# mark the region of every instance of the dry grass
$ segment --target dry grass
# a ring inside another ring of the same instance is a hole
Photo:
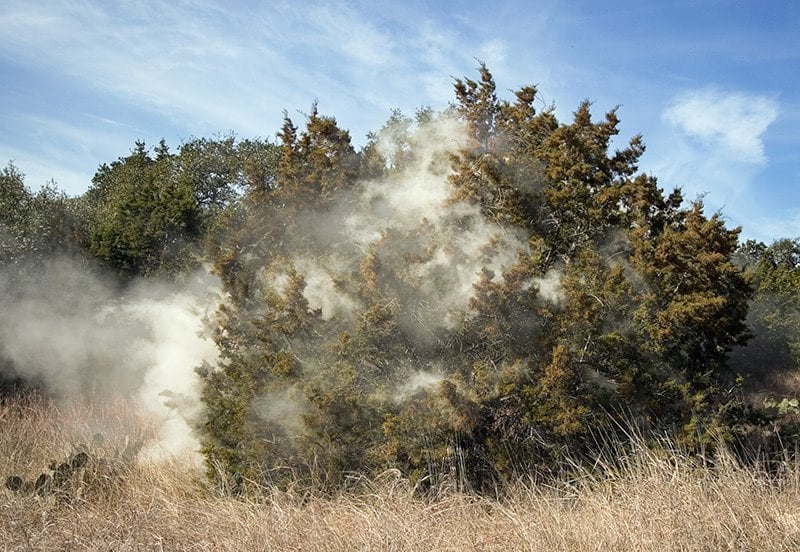
[[[278,550],[308,551],[396,550],[615,550],[800,550],[800,470],[792,468],[777,480],[724,460],[714,468],[698,466],[679,454],[639,451],[622,467],[607,467],[552,487],[521,483],[503,500],[476,497],[444,489],[436,500],[417,498],[407,483],[390,472],[374,481],[357,482],[352,490],[332,498],[301,492],[265,491],[259,499],[246,501],[215,495],[204,487],[200,472],[178,459],[145,466],[114,460],[126,441],[149,438],[153,429],[143,420],[129,417],[121,401],[102,407],[58,409],[52,404],[24,401],[0,406],[0,475],[18,474],[32,481],[53,459],[64,459],[99,430],[115,436],[94,452],[113,461],[87,465],[78,482],[61,493],[39,494],[0,490],[0,550]]]

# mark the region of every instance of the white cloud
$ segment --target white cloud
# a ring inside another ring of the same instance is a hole
[[[759,199],[764,192],[756,193],[756,183],[763,187],[762,181],[769,159],[764,140],[770,125],[778,119],[779,109],[777,102],[765,96],[733,91],[723,92],[713,88],[705,88],[676,95],[668,104],[660,117],[664,125],[648,139],[648,152],[643,169],[658,176],[661,186],[669,190],[677,186],[682,188],[687,200],[702,198],[707,212],[721,212],[729,227],[741,226],[743,239],[753,238],[766,241],[781,235],[790,235],[797,230],[798,216],[788,210],[782,213],[769,213],[764,201]]]
[[[731,155],[742,161],[753,163],[762,163],[766,161],[762,137],[770,124],[775,121],[778,115],[777,103],[766,97],[749,95],[742,93],[727,93],[712,89],[690,91],[676,98],[673,103],[663,114],[665,120],[687,135],[699,139],[711,147],[722,147]]]
[[[722,92],[713,88],[705,88],[684,93],[673,98],[662,114],[661,119],[665,124],[649,142],[651,156],[654,152],[658,156],[655,160],[649,156],[645,169],[658,176],[661,185],[669,190],[677,186],[682,188],[688,200],[702,198],[708,212],[721,211],[730,227],[743,226],[743,237],[763,239],[778,228],[768,228],[759,202],[753,200],[754,184],[769,161],[763,140],[769,126],[777,119],[779,111],[777,103],[768,97],[737,92]]]
[[[345,3],[298,4],[278,2],[232,10],[217,2],[165,3],[148,0],[113,5],[89,0],[68,5],[38,0],[9,0],[0,16],[0,54],[59,80],[65,77],[113,101],[128,104],[188,129],[190,136],[232,131],[249,136],[270,136],[279,129],[282,111],[307,110],[314,99],[319,99],[322,112],[333,113],[358,141],[370,130],[378,129],[393,107],[411,110],[428,103],[442,108],[452,96],[452,76],[475,67],[473,56],[488,54],[500,60],[504,55],[502,43],[490,41],[471,47],[460,34],[427,22],[419,25],[405,18],[406,12],[388,14]],[[126,123],[117,115],[102,115]]]
[[[149,110],[200,133],[234,130],[251,135],[272,134],[278,127],[282,109],[306,108],[322,88],[331,87],[313,68],[303,66],[294,49],[299,45],[310,50],[327,40],[315,26],[298,26],[305,31],[290,35],[280,25],[284,19],[297,20],[296,13],[284,13],[279,5],[256,12],[237,10],[224,11],[210,4],[188,6],[146,1],[115,6],[86,1],[77,8],[43,3],[19,3],[11,9],[12,15],[0,19],[9,33],[0,42],[3,51],[29,66],[38,67],[53,75],[66,76],[104,94]],[[36,18],[44,10],[50,14],[48,18]],[[293,104],[304,95],[300,105]]]
[[[457,33],[451,29],[442,28],[432,21],[425,21],[419,27],[414,34],[406,37],[406,47],[414,58],[419,60],[420,68],[419,74],[414,79],[421,84],[428,99],[449,99],[453,94],[453,82],[452,77],[460,75],[453,73],[453,66],[468,63],[472,66],[476,65],[476,61],[465,54],[469,51],[462,47]]]
[[[317,33],[319,43],[328,45],[331,49],[340,53],[356,62],[364,63],[370,66],[384,65],[391,60],[394,44],[391,37],[366,21],[352,8],[341,4],[335,6],[327,5],[313,8],[310,13],[312,21]]]
[[[504,66],[506,62],[508,47],[504,40],[494,39],[484,42],[480,47],[477,56],[480,60],[486,63],[487,67],[494,71]]]

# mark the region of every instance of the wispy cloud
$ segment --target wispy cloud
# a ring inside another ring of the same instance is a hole
[[[769,127],[778,118],[779,107],[776,101],[767,97],[737,91],[727,92],[708,87],[687,92],[674,97],[663,110],[661,118],[665,124],[655,142],[658,159],[649,166],[667,187],[680,186],[688,199],[702,198],[710,211],[721,211],[733,226],[742,226],[746,237],[760,238],[768,234],[768,228],[756,222],[764,218],[758,203],[752,201],[752,187],[755,180],[769,162],[764,140]]]
[[[27,65],[80,81],[97,92],[131,102],[196,133],[235,131],[247,135],[273,134],[278,128],[282,110],[307,109],[314,98],[356,130],[356,138],[379,126],[383,121],[366,121],[367,114],[396,107],[407,108],[411,99],[430,104],[431,94],[439,94],[444,83],[447,94],[436,99],[443,105],[451,96],[450,76],[474,65],[470,58],[481,53],[476,45],[470,49],[458,35],[432,26],[420,29],[403,19],[384,19],[344,3],[297,4],[278,2],[229,11],[217,3],[169,3],[146,1],[116,5],[89,1],[65,4],[51,2],[10,0],[0,18],[5,37],[0,37],[0,53]],[[409,77],[422,74],[425,82],[432,71],[439,71],[438,84],[420,96],[420,85]],[[501,58],[500,45],[489,43],[482,50]]]
[[[775,121],[778,115],[778,107],[776,102],[766,97],[749,95],[737,92],[727,93],[712,89],[703,89],[689,92],[677,97],[674,102],[664,113],[664,119],[686,135],[699,139],[706,146],[712,148],[724,148],[725,153],[745,162],[762,163],[766,161],[764,152],[763,135],[771,123]]]
[[[314,7],[309,12],[309,20],[313,25],[318,43],[329,45],[330,49],[342,55],[345,59],[368,65],[373,67],[383,65],[391,61],[394,47],[394,41],[390,35],[362,18],[356,10],[344,4],[334,4]]]
[[[477,55],[480,60],[486,63],[488,67],[494,68],[493,70],[501,69],[506,63],[508,51],[508,47],[505,41],[498,39],[491,39],[481,44]]]
[[[104,162],[109,162],[128,153],[133,146],[132,136],[155,143],[159,136],[150,136],[140,129],[125,126],[92,113],[73,113],[69,118],[40,113],[19,113],[9,118],[9,124],[18,129],[11,140],[0,138],[0,163],[4,164],[11,161],[26,175],[26,184],[34,190],[53,179],[61,189],[72,195],[80,193],[87,188],[98,166]]]
[[[478,55],[501,61],[505,54],[503,43],[489,39],[470,45],[461,33],[440,25],[433,15],[420,26],[406,7],[362,6],[350,3],[296,3],[282,1],[232,8],[215,1],[162,3],[154,0],[114,3],[85,0],[66,4],[44,0],[8,0],[0,12],[0,56],[35,74],[48,76],[48,86],[66,86],[71,92],[59,97],[59,90],[42,90],[42,97],[53,96],[56,101],[20,103],[13,115],[0,123],[0,152],[13,157],[32,178],[47,174],[69,182],[69,193],[83,192],[98,164],[126,154],[134,140],[167,138],[173,147],[177,140],[229,132],[248,137],[274,137],[285,109],[294,117],[318,99],[322,112],[335,115],[357,144],[363,143],[367,132],[378,129],[395,107],[408,112],[426,104],[441,109],[452,97],[452,76],[473,71]],[[88,126],[76,121],[76,106],[93,118]],[[87,171],[80,185],[74,176],[81,170]],[[60,153],[52,150],[55,143],[62,144]]]

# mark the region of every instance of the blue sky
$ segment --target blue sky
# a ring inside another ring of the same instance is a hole
[[[451,77],[476,76],[476,58],[485,61],[495,76],[501,95],[524,84],[538,84],[544,103],[554,103],[560,118],[566,121],[582,99],[591,99],[596,118],[619,104],[621,141],[641,132],[648,147],[640,168],[656,176],[664,189],[680,186],[691,200],[703,193],[708,211],[721,210],[730,226],[743,225],[744,236],[768,241],[800,234],[800,1],[658,1],[340,2],[92,1],[3,0],[0,13],[0,165],[13,160],[33,190],[53,178],[71,196],[85,192],[98,165],[128,154],[137,139],[154,146],[162,136],[174,150],[185,140],[233,132],[242,137],[274,138],[286,109],[298,123],[316,98],[321,112],[332,115],[352,134],[355,144],[363,144],[366,133],[380,128],[395,107],[411,114],[420,106],[444,107],[453,98]]]

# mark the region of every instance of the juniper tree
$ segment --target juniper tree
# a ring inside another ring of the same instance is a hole
[[[231,298],[220,310],[215,337],[222,351],[222,366],[206,374],[204,398],[208,406],[204,449],[210,464],[231,477],[264,481],[289,473],[310,477],[320,468],[329,484],[340,482],[347,471],[371,472],[393,467],[415,477],[454,471],[474,488],[490,488],[524,468],[555,468],[564,454],[590,454],[592,432],[613,427],[608,412],[624,412],[657,429],[672,429],[685,436],[717,431],[726,399],[718,390],[728,374],[727,353],[746,339],[744,321],[750,289],[733,260],[739,230],[728,230],[718,215],[707,217],[698,203],[685,208],[679,190],[665,196],[653,177],[637,173],[644,142],[636,135],[622,148],[611,152],[612,138],[620,132],[616,109],[594,122],[588,101],[580,105],[569,123],[559,123],[552,108],[536,111],[537,88],[527,85],[514,93],[514,101],[499,100],[492,74],[482,65],[479,80],[461,79],[455,81],[456,105],[445,115],[425,113],[416,122],[422,128],[441,117],[457,117],[468,135],[448,158],[434,158],[412,136],[412,122],[395,112],[386,126],[388,146],[375,136],[361,152],[354,152],[348,134],[313,108],[302,131],[286,116],[277,147],[278,156],[270,186],[251,187],[228,215],[232,231],[215,245],[213,262]],[[347,233],[352,209],[364,216],[392,216],[386,193],[419,160],[447,186],[446,199],[431,217],[386,222],[366,238]],[[311,303],[322,279],[339,306]],[[458,271],[467,283],[458,306],[447,305]],[[460,235],[480,235],[480,246],[467,252]]]

